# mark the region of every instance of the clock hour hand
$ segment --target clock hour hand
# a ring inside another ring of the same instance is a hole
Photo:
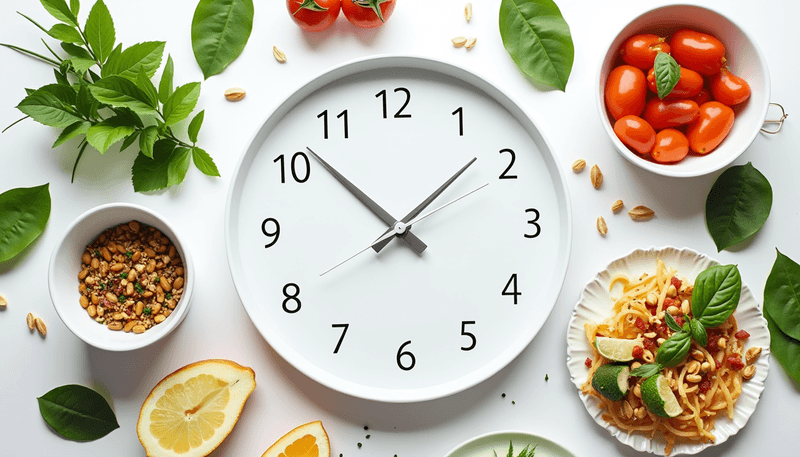
[[[371,248],[380,242],[389,239],[393,236],[401,236],[407,232],[410,226],[422,220],[444,208],[483,188],[489,185],[489,183],[484,183],[484,184],[426,213],[418,216],[412,219],[406,223],[399,221],[392,225],[392,229],[388,232],[374,241],[369,245],[331,268],[320,274],[322,276]]]
[[[473,163],[477,160],[474,156],[468,163],[457,172],[433,193],[403,218],[402,217],[401,222],[407,223],[419,214],[426,208],[446,189]],[[380,252],[389,242],[390,238],[379,242],[373,245],[373,248],[376,252]],[[393,230],[390,227],[383,235]]]
[[[356,186],[315,153],[314,151],[307,147],[308,150],[314,157],[318,161],[350,192],[369,209],[385,223],[391,227],[398,221]],[[402,234],[398,234],[398,237],[406,241],[409,245],[417,254],[421,254],[428,246],[408,230]]]

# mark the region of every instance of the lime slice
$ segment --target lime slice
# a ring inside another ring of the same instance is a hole
[[[636,346],[642,346],[642,342],[640,338],[634,339],[621,339],[597,336],[596,339],[595,345],[599,353],[604,357],[612,361],[619,362],[625,362],[633,360],[633,348]]]
[[[683,410],[676,397],[671,389],[667,380],[663,375],[659,375],[650,377],[643,382],[641,386],[642,399],[646,407],[655,414],[662,417],[675,417],[681,414]]]
[[[624,365],[606,364],[597,369],[592,379],[592,386],[605,397],[612,401],[617,401],[622,399],[628,392],[628,381],[630,370],[628,366]]]

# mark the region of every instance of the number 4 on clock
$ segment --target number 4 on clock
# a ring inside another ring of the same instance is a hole
[[[507,296],[513,296],[513,304],[516,305],[518,304],[518,296],[522,296],[522,292],[518,292],[517,279],[517,274],[515,273],[511,275],[511,276],[502,291],[502,295]]]

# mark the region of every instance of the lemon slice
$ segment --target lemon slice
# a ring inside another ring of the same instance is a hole
[[[149,457],[187,457],[206,456],[219,446],[231,431],[238,420],[244,404],[256,385],[254,370],[227,360],[205,360],[188,365],[167,376],[156,385],[144,402],[140,411],[137,427],[138,437]]]
[[[327,434],[320,421],[315,421],[297,427],[286,434],[277,441],[265,451],[262,457],[330,457],[330,446]]]
[[[625,362],[633,360],[633,347],[643,345],[641,338],[631,339],[621,339],[597,336],[595,345],[599,353],[604,357],[612,361],[619,362]]]

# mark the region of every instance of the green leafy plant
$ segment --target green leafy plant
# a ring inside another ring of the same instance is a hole
[[[654,75],[659,99],[666,97],[673,89],[680,79],[680,67],[676,61],[668,54],[664,52],[660,52],[655,56],[654,67]]]
[[[221,72],[234,60],[241,54],[248,40],[252,30],[254,14],[254,6],[252,0],[200,0],[197,6],[192,20],[191,33],[193,50],[196,60],[206,79]]]
[[[49,183],[38,187],[13,189],[0,194],[0,263],[8,260],[17,255],[44,232],[51,210],[51,200],[49,192]]]
[[[504,47],[522,72],[535,81],[565,91],[574,60],[574,48],[569,27],[556,4],[551,0],[502,0],[499,15],[499,28]]]
[[[534,457],[535,453],[536,445],[531,449],[529,443],[518,455],[517,457]],[[505,457],[514,457],[513,444],[510,440],[509,445],[509,449]],[[495,457],[497,457],[497,452],[493,451]]]
[[[55,388],[37,398],[41,415],[54,431],[66,439],[77,441],[91,441],[101,438],[120,426],[119,425],[114,413],[105,399],[98,393],[90,388],[73,384]]]
[[[74,138],[81,138],[72,174],[73,179],[79,162],[89,144],[102,154],[121,141],[120,152],[138,142],[140,150],[132,169],[132,180],[135,192],[156,190],[179,184],[183,181],[192,158],[200,171],[209,176],[219,176],[218,170],[211,157],[196,144],[203,117],[203,111],[190,122],[189,143],[179,139],[174,132],[175,124],[187,118],[195,108],[200,92],[200,83],[190,83],[173,89],[174,66],[170,56],[167,61],[157,90],[151,80],[161,65],[165,43],[157,41],[139,43],[126,48],[116,42],[114,22],[103,0],[96,0],[82,28],[78,22],[79,0],[70,0],[69,7],[65,0],[41,0],[42,5],[59,23],[47,29],[27,16],[23,16],[50,36],[60,41],[62,50],[68,55],[62,57],[43,41],[53,58],[8,44],[0,44],[54,66],[55,82],[29,92],[16,108],[29,117],[42,124],[63,129],[52,147],[57,147]],[[156,143],[161,154],[155,154]]]
[[[706,223],[709,231],[719,251],[743,241],[747,239],[759,231],[769,216],[773,198],[772,188],[767,178],[748,162],[746,165],[730,167],[719,176],[712,187],[707,198],[705,209]]]
[[[800,387],[800,265],[777,250],[777,258],[767,279],[764,290],[764,313],[771,337],[771,350],[781,364]]]

